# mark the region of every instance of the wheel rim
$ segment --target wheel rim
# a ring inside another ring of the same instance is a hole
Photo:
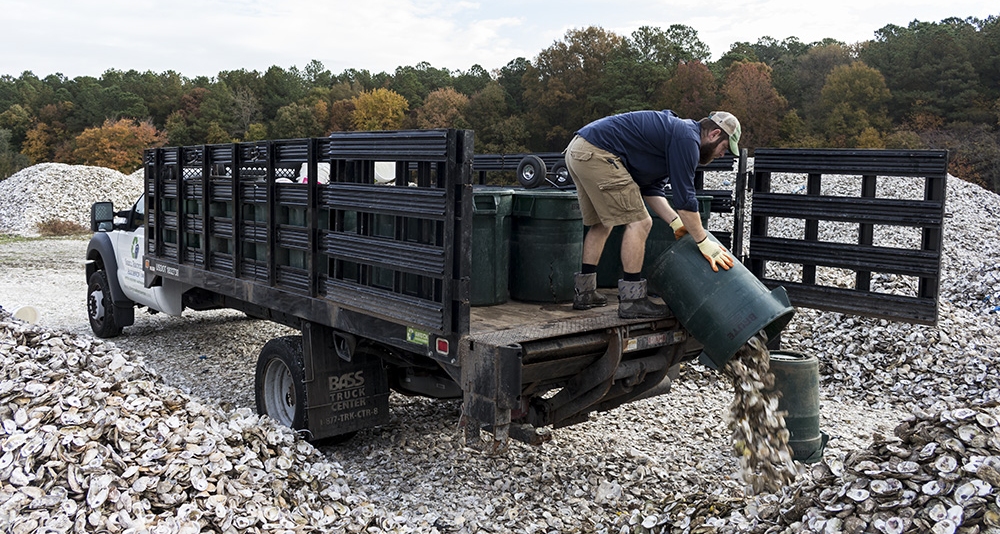
[[[99,288],[92,291],[88,299],[88,307],[91,320],[99,324],[102,322],[105,313],[104,300],[104,292]]]
[[[294,382],[291,372],[282,361],[275,359],[268,363],[265,371],[263,389],[265,406],[267,414],[285,426],[292,427],[297,405]]]
[[[530,182],[534,179],[535,175],[535,168],[529,165],[524,167],[522,171],[522,175],[525,180]]]

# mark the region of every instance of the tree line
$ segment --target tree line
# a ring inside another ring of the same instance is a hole
[[[41,78],[30,72],[0,77],[0,180],[28,165],[47,161],[99,165],[130,172],[141,166],[141,151],[145,147],[324,136],[333,131],[452,127],[475,129],[477,154],[562,151],[576,129],[601,116],[639,109],[672,109],[682,117],[699,119],[716,108],[733,112],[743,122],[743,147],[949,148],[951,173],[1000,193],[1000,19],[994,16],[884,26],[871,40],[850,44],[831,39],[805,44],[795,37],[735,43],[718,61],[710,61],[710,51],[691,26],[673,25],[667,28],[643,27],[625,37],[598,27],[571,30],[531,60],[519,57],[491,73],[476,64],[467,71],[452,71],[425,63],[398,67],[393,73],[348,69],[336,75],[315,59],[302,69],[274,66],[264,71],[224,70],[214,77],[187,78],[172,70],[162,73],[109,70],[100,77],[51,75]]]

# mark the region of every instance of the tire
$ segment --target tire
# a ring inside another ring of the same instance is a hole
[[[278,422],[295,430],[308,430],[308,401],[304,377],[302,336],[286,336],[273,339],[266,343],[259,354],[255,370],[255,400],[258,414],[270,416]],[[309,439],[315,445],[332,445],[342,443],[358,433],[354,431],[339,435],[318,439]]]
[[[114,315],[114,307],[107,275],[104,270],[98,270],[90,276],[88,281],[87,304],[88,317],[92,330],[97,337],[104,338],[112,338],[121,335],[122,328],[117,325]]]
[[[554,185],[558,188],[567,188],[574,187],[574,183],[569,173],[567,166],[562,161],[553,165]]]
[[[269,340],[261,350],[257,360],[255,372],[255,395],[257,412],[261,415],[268,415],[278,422],[295,430],[307,429],[307,402],[304,378],[302,336],[286,336]]]
[[[534,155],[530,155],[523,158],[520,162],[516,172],[518,181],[525,189],[532,189],[537,187],[545,180],[546,168],[544,161],[539,157]]]

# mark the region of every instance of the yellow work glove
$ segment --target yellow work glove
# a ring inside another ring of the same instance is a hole
[[[718,272],[718,267],[722,266],[725,271],[734,265],[734,258],[724,247],[707,237],[697,244],[704,257],[708,260],[711,265],[714,272]]]
[[[673,219],[669,224],[674,233],[675,240],[680,240],[683,236],[687,234],[686,228],[681,220],[679,216]]]

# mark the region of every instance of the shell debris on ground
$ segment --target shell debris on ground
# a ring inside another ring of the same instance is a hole
[[[365,497],[352,491],[339,464],[328,462],[312,445],[296,436],[291,430],[246,409],[225,412],[166,385],[143,367],[142,362],[109,343],[79,335],[53,333],[19,321],[0,309],[0,485],[0,531],[17,533],[42,532],[148,532],[361,530],[375,519],[375,513],[364,505]]]

